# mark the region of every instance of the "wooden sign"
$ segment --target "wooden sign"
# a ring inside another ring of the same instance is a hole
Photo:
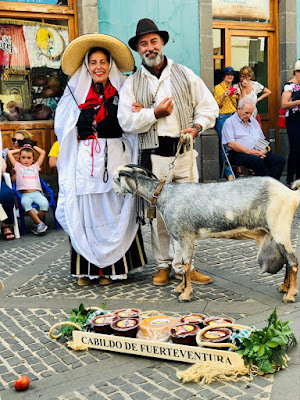
[[[230,351],[226,351],[211,349],[204,347],[180,345],[178,344],[123,337],[73,330],[73,338],[74,344],[83,344],[91,348],[102,350],[156,358],[189,363],[202,363],[227,364],[239,367],[244,366],[244,362],[240,354]]]
[[[270,0],[212,0],[212,13],[214,17],[225,19],[236,18],[240,19],[240,18],[249,20],[270,20]]]

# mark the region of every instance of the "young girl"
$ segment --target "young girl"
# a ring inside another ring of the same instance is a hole
[[[21,149],[9,150],[8,153],[8,157],[16,173],[16,189],[21,192],[21,202],[24,209],[35,223],[32,229],[33,234],[43,234],[48,228],[43,221],[49,206],[48,201],[45,196],[41,193],[42,191],[39,175],[40,167],[45,157],[45,151],[37,146],[32,147],[30,144],[25,144]],[[40,209],[38,213],[31,207],[33,203],[38,204]],[[39,155],[38,159],[34,164],[34,149]],[[19,152],[20,153],[19,158],[19,162],[15,160],[14,155]]]

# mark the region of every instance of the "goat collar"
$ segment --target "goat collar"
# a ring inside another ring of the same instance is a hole
[[[152,201],[151,202],[151,206],[154,206],[155,208],[157,200],[162,190],[165,183],[166,183],[166,179],[164,178],[162,178],[159,183],[153,195]]]

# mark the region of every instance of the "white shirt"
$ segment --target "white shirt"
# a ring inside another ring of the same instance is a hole
[[[176,103],[174,107],[172,114],[169,116],[157,119],[154,114],[154,109],[163,99],[172,95],[170,79],[172,60],[168,59],[167,65],[159,78],[152,74],[142,65],[141,67],[144,78],[148,79],[150,89],[153,94],[158,90],[153,108],[144,108],[139,112],[132,112],[132,105],[136,100],[133,91],[133,79],[132,75],[128,78],[121,89],[118,110],[118,116],[119,124],[125,132],[134,133],[143,133],[149,131],[152,125],[157,122],[157,131],[159,136],[180,137],[180,125],[176,113]],[[188,68],[183,66],[190,82],[192,94],[192,103],[194,107],[194,124],[201,124],[203,131],[214,126],[219,110],[217,103],[209,90],[201,79]]]

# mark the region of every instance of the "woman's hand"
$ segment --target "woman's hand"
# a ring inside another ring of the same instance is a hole
[[[135,102],[132,104],[132,112],[140,112],[143,107],[143,105],[139,103]]]
[[[264,88],[262,95],[258,98],[257,97],[257,102],[255,103],[257,103],[270,95],[271,95],[271,91],[267,88]]]
[[[224,98],[230,95],[230,91],[228,90],[226,90],[222,96],[222,100],[226,99]]]

